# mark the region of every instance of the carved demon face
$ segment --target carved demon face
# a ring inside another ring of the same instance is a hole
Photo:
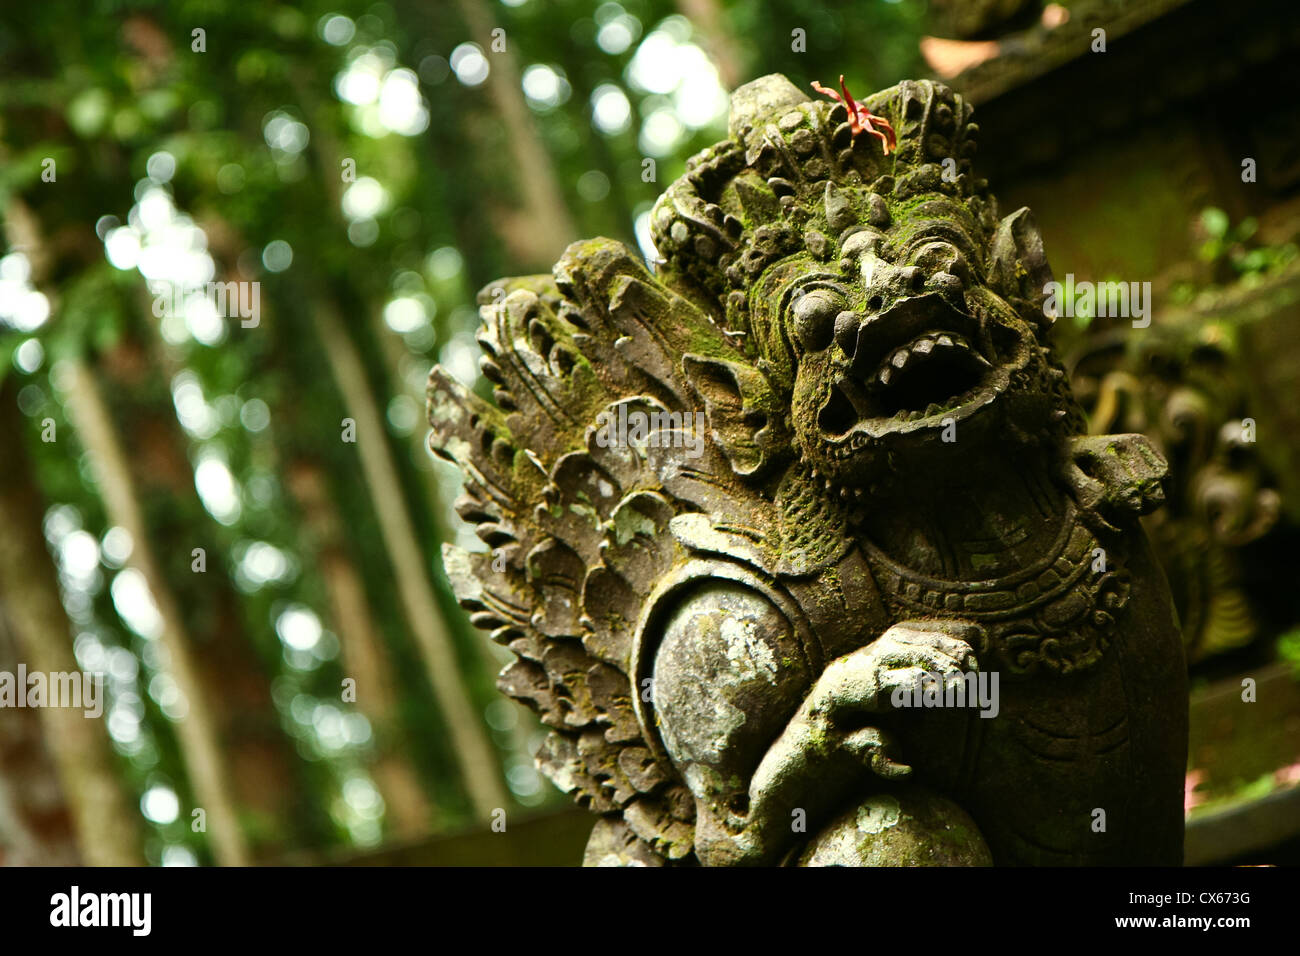
[[[651,225],[667,282],[713,298],[718,320],[768,379],[778,401],[766,404],[740,373],[729,373],[738,393],[729,404],[758,424],[778,413],[794,435],[802,460],[840,488],[866,489],[900,467],[952,466],[954,450],[1002,440],[1032,441],[1061,414],[1062,399],[1045,351],[1044,284],[1052,278],[1032,216],[1022,209],[998,221],[994,199],[971,165],[977,131],[969,104],[937,84],[909,82],[867,98],[867,112],[896,131],[896,149],[883,148],[874,137],[858,135],[843,103],[812,102],[785,78],[773,75],[737,91],[732,101],[731,139],[697,156],[656,205]],[[782,442],[760,429],[731,458],[776,457],[764,449]],[[714,426],[724,446],[728,431]]]
[[[989,252],[963,205],[938,196],[913,206],[907,219],[890,228],[863,224],[841,240],[838,261],[823,263],[803,252],[771,266],[761,284],[776,313],[766,320],[780,323],[788,367],[792,365],[791,425],[805,456],[822,474],[842,485],[868,482],[894,451],[917,452],[929,447],[979,437],[1000,426],[1034,429],[1046,366],[1033,327],[988,286]]]

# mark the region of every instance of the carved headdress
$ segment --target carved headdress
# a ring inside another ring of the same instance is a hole
[[[889,117],[897,136],[897,150],[884,154],[872,139],[854,137],[847,108],[841,103],[810,99],[784,77],[776,74],[744,86],[733,95],[728,139],[688,160],[686,174],[668,187],[651,214],[652,236],[664,263],[658,274],[665,282],[693,296],[731,331],[760,339],[780,334],[779,323],[753,321],[750,306],[755,282],[770,265],[803,250],[820,262],[838,263],[844,242],[866,225],[884,230],[903,225],[892,239],[904,244],[912,234],[931,233],[937,223],[959,216],[978,249],[992,248],[998,228],[996,205],[985,180],[975,178],[971,167],[979,132],[971,107],[945,86],[925,81],[908,81],[870,96],[864,103],[873,114]],[[1033,276],[999,276],[1025,317],[1041,322],[1042,284],[1017,280],[1050,278],[1041,266]],[[757,343],[746,349],[749,354],[780,355],[782,350]]]

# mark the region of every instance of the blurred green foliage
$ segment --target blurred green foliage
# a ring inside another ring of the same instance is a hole
[[[839,78],[863,93],[923,72],[917,50],[926,5],[883,0],[674,3],[667,0],[489,0],[230,4],[216,0],[57,0],[5,6],[0,33],[0,203],[6,226],[0,305],[0,374],[19,376],[17,395],[47,512],[46,528],[82,666],[110,663],[111,731],[127,788],[148,817],[151,862],[209,862],[205,836],[189,828],[190,792],[158,643],[132,626],[115,585],[124,574],[94,478],[66,410],[62,363],[83,356],[97,368],[132,454],[174,447],[190,465],[186,482],[145,487],[144,513],[193,633],[239,642],[268,686],[290,768],[265,786],[293,790],[276,817],[247,812],[243,825],[262,855],[377,843],[389,832],[369,774],[379,748],[395,748],[414,765],[432,808],[430,832],[468,826],[472,809],[398,595],[356,446],[339,441],[348,406],[332,376],[314,319],[326,305],[341,314],[389,430],[386,437],[473,703],[485,722],[515,801],[525,808],[556,799],[530,766],[537,724],[495,694],[491,675],[503,659],[456,609],[439,567],[439,543],[453,533],[456,478],[422,451],[422,381],[435,361],[473,377],[474,290],[498,275],[549,268],[523,239],[534,225],[517,215],[530,188],[557,192],[578,236],[603,234],[638,243],[638,221],[692,153],[725,135],[725,67],[737,81],[780,70],[800,85]],[[397,684],[397,727],[362,728],[337,697],[344,669],[328,616],[327,584],[285,476],[290,463],[309,460],[325,472]],[[149,282],[176,276],[260,282],[262,321],[248,329],[235,317],[157,317]],[[479,63],[496,70],[510,56],[550,180],[525,184],[509,147],[523,133],[506,120]],[[324,623],[325,635],[305,651],[276,631],[287,611],[305,609]],[[483,47],[466,14],[504,30],[505,51]],[[217,588],[190,572],[193,547],[204,547]],[[96,543],[90,568],[74,569],[71,543]],[[153,811],[162,791],[177,795],[180,813]],[[40,440],[48,418],[61,439]]]

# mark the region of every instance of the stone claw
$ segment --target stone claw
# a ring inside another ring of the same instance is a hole
[[[1168,464],[1146,436],[1138,434],[1101,436],[1080,436],[1071,440],[1063,477],[1081,508],[1097,516],[1106,527],[1116,531],[1116,521],[1128,516],[1144,515],[1160,507],[1165,499],[1163,484],[1168,474]]]

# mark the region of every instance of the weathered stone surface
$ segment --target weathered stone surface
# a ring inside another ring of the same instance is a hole
[[[901,788],[897,791],[875,795],[831,821],[798,856],[799,866],[855,866],[860,865],[913,866],[991,866],[992,858],[971,818],[954,803],[931,792]]]
[[[495,405],[480,400],[437,368],[430,377],[431,446],[467,474],[460,512],[492,550],[478,556],[446,548],[448,576],[475,623],[518,654],[501,687],[537,709],[552,733],[537,760],[558,786],[601,816],[586,862],[748,864],[1055,864],[1180,863],[1187,726],[1185,664],[1167,589],[1137,519],[1161,503],[1165,462],[1140,435],[1090,436],[1050,346],[1043,286],[1052,276],[1028,209],[1003,217],[970,166],[977,132],[969,105],[937,83],[905,82],[855,105],[810,98],[777,75],[735,91],[730,138],[694,157],[651,214],[661,264],[653,275],[626,246],[604,239],[574,243],[549,276],[501,280],[481,292],[483,372],[495,386]],[[933,706],[903,706],[922,672],[944,675]]]

